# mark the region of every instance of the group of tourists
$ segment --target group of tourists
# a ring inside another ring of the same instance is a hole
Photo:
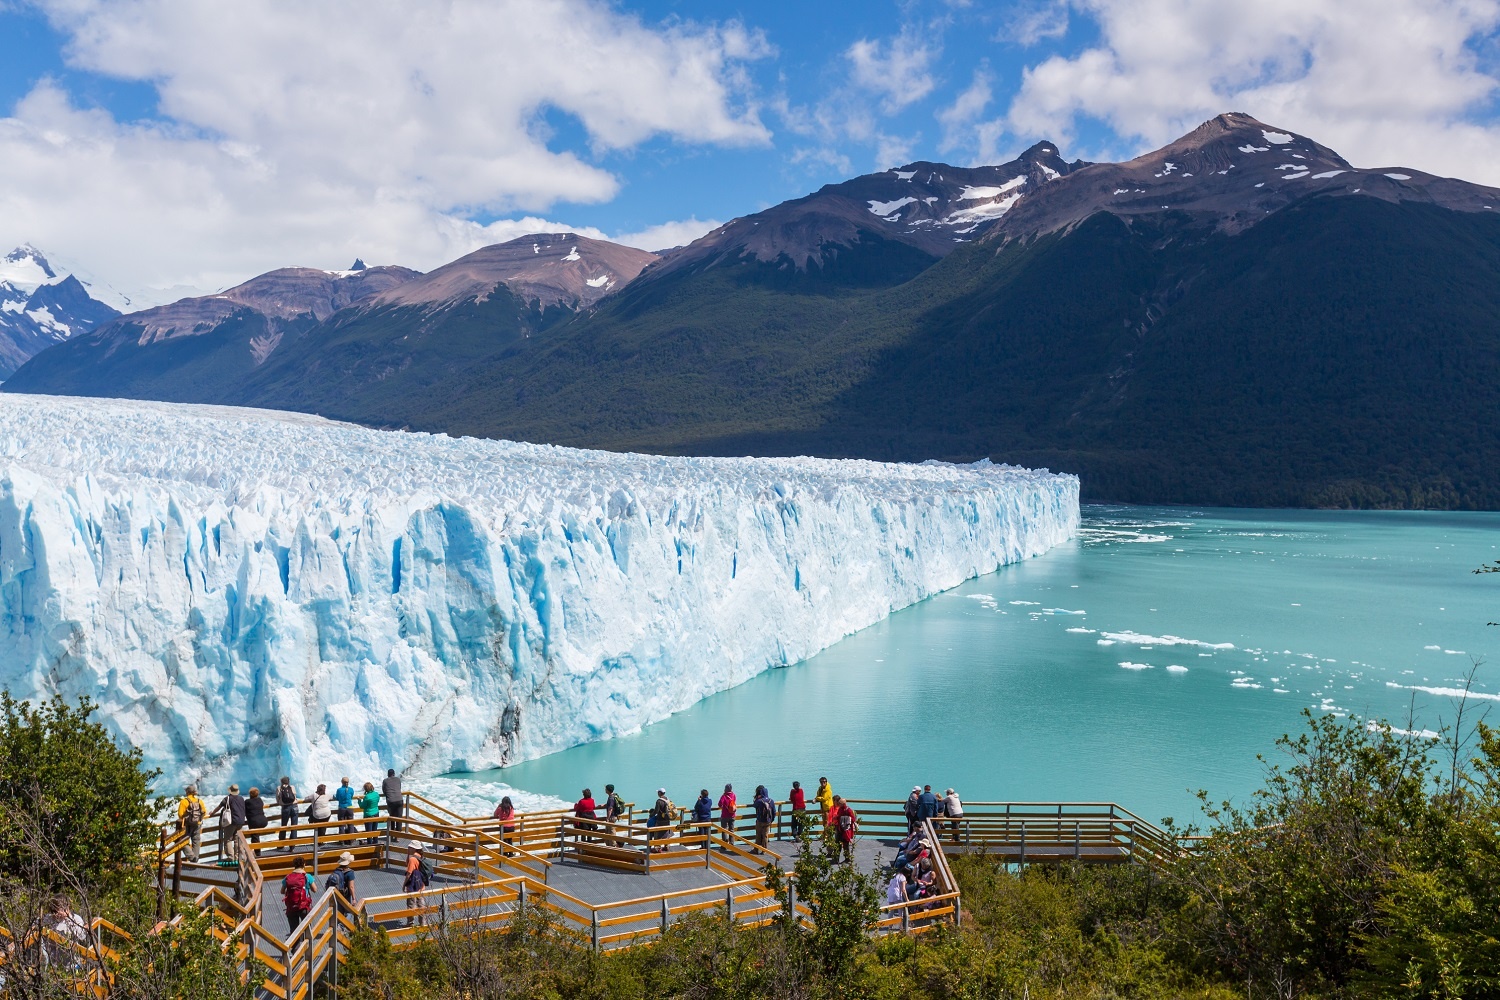
[[[338,825],[338,833],[353,834],[360,831],[355,818],[363,820],[363,829],[369,836],[367,843],[374,843],[383,798],[392,830],[399,829],[404,806],[401,778],[390,768],[379,789],[369,780],[357,789],[346,776],[330,795],[326,784],[319,783],[312,794],[301,798],[288,776],[282,776],[270,804],[256,786],[241,796],[239,784],[230,784],[223,799],[210,810],[200,796],[196,785],[187,785],[177,807],[177,828],[188,837],[187,855],[195,863],[200,858],[202,830],[208,818],[218,817],[218,842],[220,858],[238,856],[238,834],[245,829],[248,841],[258,844],[263,831],[270,826],[268,808],[279,808],[279,824],[282,828],[299,825],[299,806],[306,806],[304,816],[306,823]],[[297,836],[284,828],[278,833],[278,841]]]
[[[821,777],[812,800],[823,828],[832,829],[846,860],[852,861],[859,817],[848,801],[833,793],[828,777]],[[717,826],[727,834],[735,831],[741,806],[732,783],[726,783],[717,799],[704,787],[683,819],[686,825],[703,829]],[[605,797],[602,803],[596,800],[590,788],[584,788],[572,811],[580,838],[587,839],[600,829],[598,822],[619,823],[625,815],[626,807],[612,783],[605,786]],[[761,848],[768,848],[771,829],[779,814],[779,804],[766,785],[756,785],[750,805],[754,816],[754,843]],[[658,788],[655,800],[647,815],[648,840],[663,840],[671,837],[680,810],[672,801],[664,788]],[[812,828],[806,792],[800,781],[793,781],[789,796],[791,836],[795,839]],[[507,796],[494,811],[502,836],[508,839],[514,830],[514,810]],[[648,849],[653,853],[667,851],[667,845],[653,845]]]

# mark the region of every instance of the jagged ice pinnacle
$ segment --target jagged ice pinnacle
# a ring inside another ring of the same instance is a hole
[[[1071,538],[1079,523],[1077,478],[999,466],[901,465],[862,461],[661,458],[367,429],[294,414],[160,403],[0,395],[0,684],[20,698],[91,695],[114,732],[138,745],[168,783],[381,774],[388,765],[415,776],[487,768],[635,730],[777,665],[798,661],[916,601]]]

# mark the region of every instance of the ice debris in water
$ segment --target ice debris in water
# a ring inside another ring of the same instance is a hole
[[[0,394],[0,684],[19,698],[91,695],[108,725],[164,770],[163,789],[188,780],[262,782],[286,772],[299,781],[382,776],[388,766],[416,777],[483,769],[635,730],[775,666],[800,660],[907,605],[1071,538],[1079,527],[1077,478],[993,465],[902,465],[860,461],[665,458],[367,429],[304,415],[232,408]]]

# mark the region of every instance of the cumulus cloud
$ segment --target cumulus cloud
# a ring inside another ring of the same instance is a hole
[[[937,46],[923,39],[914,27],[908,26],[893,38],[886,40],[861,39],[848,48],[845,54],[851,66],[851,78],[855,85],[881,98],[882,110],[887,114],[892,114],[924,98],[934,90],[936,83],[930,69],[940,50]]]
[[[302,4],[280,0],[207,6],[187,0],[52,0],[44,10],[68,41],[66,58],[77,69],[155,86],[160,112],[152,121],[122,123],[102,110],[81,108],[54,81],[41,80],[0,125],[0,238],[30,240],[88,262],[123,285],[219,287],[266,268],[292,263],[343,265],[355,255],[427,268],[507,233],[571,227],[538,216],[480,226],[472,219],[608,200],[621,185],[596,158],[663,135],[684,143],[751,145],[770,140],[747,83],[745,64],[771,52],[762,36],[737,24],[650,26],[604,2],[542,3],[525,0],[453,0],[416,6],[387,0]],[[586,136],[582,148],[557,148],[548,123],[551,115],[565,116]]]
[[[686,245],[720,227],[723,223],[717,220],[700,220],[695,217],[662,223],[636,232],[615,235],[612,241],[646,250],[655,251]]]
[[[1500,83],[1478,60],[1474,48],[1500,25],[1498,0],[1277,0],[1223,0],[1209,5],[1191,0],[1074,0],[1073,9],[1098,23],[1099,43],[1080,52],[1052,57],[1026,69],[1007,116],[1008,127],[1025,136],[1069,135],[1083,118],[1103,121],[1127,142],[1144,149],[1168,142],[1214,114],[1235,109],[1318,139],[1359,165],[1403,165],[1500,185],[1500,130],[1479,119]]]

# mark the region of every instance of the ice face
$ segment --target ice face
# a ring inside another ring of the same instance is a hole
[[[417,776],[486,768],[629,732],[775,666],[797,661],[913,602],[1073,537],[1079,522],[1077,478],[998,466],[906,465],[806,459],[677,459],[373,430],[293,414],[215,407],[0,394],[0,683],[20,698],[92,696],[115,733],[141,747],[168,787],[190,780],[264,782],[286,772],[299,782],[398,771]]]

